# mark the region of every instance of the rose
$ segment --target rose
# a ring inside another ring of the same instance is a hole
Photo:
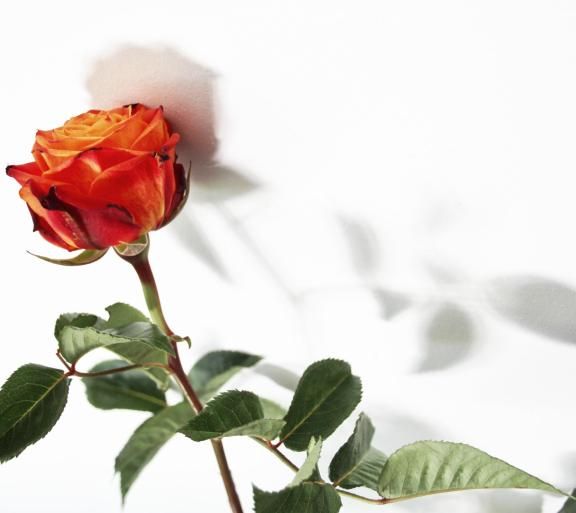
[[[103,249],[123,243],[130,243],[150,231],[163,226],[175,216],[184,202],[187,188],[184,168],[176,162],[175,147],[179,139],[178,133],[171,133],[161,108],[151,109],[138,103],[111,110],[92,110],[68,120],[62,127],[47,131],[38,130],[33,150],[34,162],[7,167],[7,173],[21,184],[20,195],[28,205],[36,229],[47,240],[68,250],[85,249]]]

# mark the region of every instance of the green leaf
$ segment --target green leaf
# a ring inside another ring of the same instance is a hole
[[[137,342],[133,343],[131,342],[106,347],[110,350],[130,363],[139,364],[154,362],[168,364],[168,356],[166,352],[158,350]],[[151,367],[141,370],[151,377],[158,385],[162,390],[166,390],[169,386],[170,380],[170,376],[168,372],[163,369]]]
[[[115,470],[120,473],[120,480],[122,497],[124,498],[140,473],[167,441],[190,421],[194,414],[188,403],[184,402],[165,408],[139,426],[130,438],[116,459],[115,464]]]
[[[159,389],[156,383],[152,380],[142,370],[131,370],[103,376],[84,378],[83,381],[86,387],[87,398],[92,405],[98,408],[106,410],[113,409],[126,409],[156,412],[167,406],[164,392]],[[93,367],[89,372],[99,372],[124,367],[127,363],[122,360],[108,360],[100,363]]]
[[[190,422],[182,432],[194,441],[202,441],[208,439],[235,436],[254,436],[270,440],[275,438],[284,424],[284,420],[276,419],[265,419],[259,397],[250,392],[233,390],[221,394],[208,403],[206,407]]]
[[[81,356],[98,347],[107,347],[112,349],[121,344],[131,343],[144,346],[148,349],[158,350],[170,354],[175,353],[167,336],[163,334],[159,328],[148,320],[143,314],[125,304],[117,303],[106,308],[109,314],[109,320],[105,321],[96,316],[87,314],[63,314],[56,323],[55,335],[59,343],[59,348],[62,355],[68,362],[75,363]]]
[[[85,250],[75,256],[71,258],[65,259],[56,259],[35,254],[29,252],[29,254],[47,262],[63,266],[79,266],[89,264],[94,262],[98,260],[103,257],[107,253],[107,249],[102,250]]]
[[[0,463],[9,460],[19,455],[25,448],[43,438],[53,427],[58,420],[66,404],[68,395],[69,381],[63,371],[34,364],[28,364],[21,367],[12,374],[4,384],[0,392]]]
[[[290,450],[305,451],[312,436],[325,439],[332,434],[335,430],[353,411],[361,399],[361,383],[358,377],[352,375],[349,364],[341,360],[327,359],[312,364],[304,373],[298,384],[297,388],[288,412],[285,418],[286,423],[280,435],[281,439]]]
[[[133,323],[142,322],[150,322],[148,317],[143,313],[137,309],[125,303],[116,303],[106,308],[106,310],[109,314],[108,327],[113,328],[119,328]]]
[[[576,513],[576,499],[571,498],[576,496],[576,490],[575,488],[572,492],[572,497],[569,497],[566,501],[559,513]]]
[[[167,364],[168,360],[168,354],[163,350],[157,349],[138,342],[129,342],[106,347],[108,349],[132,363],[139,364],[151,362],[155,362]],[[149,322],[148,318],[138,310],[126,304],[121,303],[117,303],[111,306],[115,314],[108,322],[113,322],[112,328],[119,327],[128,323]],[[164,389],[168,387],[170,379],[169,375],[165,370],[158,368],[150,368],[142,370],[151,377]]]
[[[403,447],[390,456],[381,474],[378,493],[387,499],[405,499],[446,492],[477,489],[506,488],[533,489],[562,494],[562,492],[551,485],[523,471],[468,445],[448,442],[422,441]]]
[[[261,360],[260,356],[237,351],[214,351],[206,354],[197,361],[189,372],[189,378],[196,392],[205,400],[211,397],[229,380],[242,369],[253,366]]]
[[[346,488],[353,488],[359,486],[364,486],[377,491],[379,480],[387,458],[383,453],[371,447],[374,432],[374,428],[368,416],[363,413],[359,416],[352,435],[338,451],[330,464],[330,478],[334,485]]]
[[[260,397],[260,402],[263,410],[263,414],[264,418],[275,419],[282,419],[286,414],[286,410],[281,406],[275,402],[271,400],[264,398]]]
[[[333,487],[327,484],[307,483],[303,483],[297,486],[290,487],[278,492],[263,492],[254,486],[254,502],[255,506],[254,511],[257,513],[338,513],[342,505],[338,494]]]
[[[309,479],[320,480],[320,478],[317,466],[320,458],[322,447],[322,440],[318,439],[312,438],[308,447],[306,459],[299,469],[290,485],[291,486],[296,486]]]

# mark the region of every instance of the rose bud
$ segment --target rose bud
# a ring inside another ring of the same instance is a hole
[[[47,131],[38,130],[32,152],[35,161],[22,165],[8,166],[7,174],[17,180],[21,186],[20,195],[28,205],[36,230],[51,243],[69,250],[104,250],[112,246],[133,242],[150,231],[164,226],[178,213],[187,196],[187,177],[183,166],[176,162],[175,148],[180,136],[171,132],[161,108],[151,109],[139,104],[134,104],[106,111],[92,110],[68,120],[62,127]]]

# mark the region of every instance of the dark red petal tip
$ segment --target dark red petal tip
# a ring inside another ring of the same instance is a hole
[[[42,206],[47,210],[64,210],[62,201],[57,197],[56,190],[56,186],[51,186],[47,194],[39,199]]]

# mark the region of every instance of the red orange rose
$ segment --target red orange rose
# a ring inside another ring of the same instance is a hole
[[[49,241],[68,250],[85,249],[104,249],[118,244],[131,242],[148,232],[164,225],[174,217],[185,198],[186,192],[185,170],[176,161],[175,147],[180,136],[170,131],[161,108],[151,109],[138,103],[107,111],[92,110],[68,120],[62,127],[47,131],[38,130],[32,152],[35,161],[22,165],[8,166],[7,173],[21,184],[20,196],[27,202],[36,229]]]

